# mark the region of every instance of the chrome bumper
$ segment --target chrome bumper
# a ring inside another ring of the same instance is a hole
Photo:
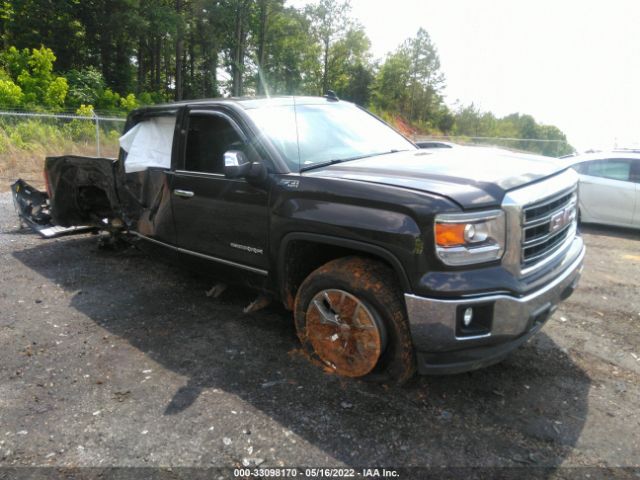
[[[523,297],[498,294],[451,300],[428,298],[405,294],[406,305],[413,341],[419,357],[419,370],[423,373],[452,373],[475,369],[498,361],[536,332],[555,310],[560,302],[570,296],[577,284],[581,273],[585,250],[581,239],[577,238],[575,248],[577,255],[567,255],[562,271],[545,286]],[[478,334],[460,334],[460,324],[463,311],[469,307],[485,307],[484,311],[492,317],[487,321],[487,329]]]

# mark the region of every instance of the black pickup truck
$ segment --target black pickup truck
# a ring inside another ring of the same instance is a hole
[[[95,226],[201,270],[210,269],[230,283],[242,282],[283,303],[292,313],[301,344],[312,359],[340,375],[400,383],[418,372],[441,374],[466,371],[496,363],[538,331],[562,301],[574,291],[581,272],[585,249],[576,227],[577,175],[553,159],[489,148],[463,147],[422,150],[367,111],[333,97],[283,97],[279,98],[206,100],[139,108],[128,117],[118,159],[67,156],[47,158],[45,170],[49,200],[46,206],[55,226]],[[19,188],[13,188],[17,203],[25,204]]]

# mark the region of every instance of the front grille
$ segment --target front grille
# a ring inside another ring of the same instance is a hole
[[[576,205],[576,190],[572,189],[524,207],[522,215],[522,233],[521,266],[527,268],[532,266],[550,256],[565,244],[565,240],[573,233],[575,227]]]

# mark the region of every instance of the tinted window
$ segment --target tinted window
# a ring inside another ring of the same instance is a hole
[[[632,166],[631,170],[631,180],[636,183],[640,183],[640,159],[636,159],[631,161]]]
[[[578,170],[580,173],[592,176],[623,181],[630,181],[631,177],[631,161],[627,159],[608,159],[588,162],[579,165],[585,170]]]
[[[199,172],[224,174],[224,153],[238,146],[241,142],[240,136],[230,122],[223,117],[215,115],[199,114],[192,114],[189,119],[189,126],[185,156],[185,170]]]
[[[573,165],[573,169],[577,172],[581,174],[587,174],[588,170],[588,167],[590,162],[584,162],[576,164]]]

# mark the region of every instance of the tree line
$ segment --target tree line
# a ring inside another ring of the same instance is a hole
[[[289,7],[284,0],[13,0],[0,2],[0,107],[22,108],[75,109],[89,105],[101,111],[127,111],[140,105],[165,101],[207,97],[276,94],[322,95],[331,89],[340,97],[367,107],[393,123],[398,115],[421,133],[490,136],[503,132],[510,136],[559,140],[564,147],[552,154],[561,154],[570,149],[562,132],[555,127],[539,125],[529,116],[499,119],[472,106],[448,107],[442,98],[445,82],[436,48],[427,32],[421,29],[381,60],[373,59],[370,41],[362,25],[351,19],[349,0],[318,0],[302,8]]]

